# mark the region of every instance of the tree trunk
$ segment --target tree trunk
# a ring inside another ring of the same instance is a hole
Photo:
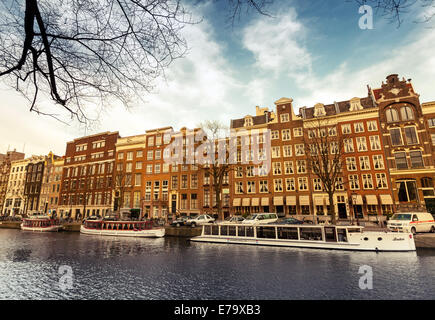
[[[335,209],[334,205],[333,198],[334,193],[332,192],[333,193],[328,193],[329,201],[330,205],[329,206],[328,214],[331,215],[331,223],[335,225],[336,223],[336,216]]]

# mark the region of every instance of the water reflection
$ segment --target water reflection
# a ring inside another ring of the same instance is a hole
[[[0,299],[231,299],[433,299],[435,290],[433,279],[435,275],[435,251],[419,253],[381,253],[329,251],[325,250],[197,243],[190,242],[186,239],[168,237],[156,239],[106,237],[68,233],[37,234],[4,229],[0,231]],[[362,264],[373,267],[373,290],[361,290],[358,285],[359,276],[358,269]],[[58,270],[61,265],[70,266],[73,273],[73,288],[65,291],[59,286],[60,276]]]

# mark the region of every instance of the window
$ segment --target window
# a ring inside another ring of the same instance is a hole
[[[272,158],[279,158],[280,156],[280,147],[278,146],[273,147],[271,148],[272,154]]]
[[[395,122],[399,121],[398,113],[396,109],[391,108],[386,111],[386,115],[387,121],[388,123]]]
[[[415,119],[414,118],[414,114],[412,108],[408,106],[404,106],[400,109],[402,121],[411,120]]]
[[[272,165],[273,171],[273,175],[281,175],[282,173],[281,166],[281,162],[273,162]]]
[[[286,157],[291,157],[292,155],[292,145],[284,145],[283,148],[283,156]]]
[[[127,152],[127,160],[132,160],[133,158],[133,152]]]
[[[344,151],[347,153],[354,152],[354,150],[353,139],[344,139]]]
[[[243,176],[243,168],[241,167],[236,167],[235,173],[235,177],[238,178],[242,178]]]
[[[284,171],[286,175],[290,174],[294,174],[293,161],[285,161],[284,164]]]
[[[281,122],[289,122],[289,114],[287,113],[285,114],[281,114],[280,117]]]
[[[121,160],[124,158],[124,154],[125,153],[121,152],[119,153],[118,154],[118,159]]]
[[[279,139],[279,132],[278,130],[274,130],[272,131],[271,132],[271,138],[272,140]]]
[[[363,189],[373,189],[373,185],[372,176],[371,174],[364,174],[362,175]]]
[[[341,177],[337,177],[335,184],[335,189],[338,191],[343,191],[344,189],[343,178]]]
[[[422,157],[422,152],[420,151],[410,151],[410,155],[411,165],[412,168],[420,168],[424,167],[424,165]]]
[[[142,169],[142,162],[138,161],[137,163],[136,161],[135,168],[138,169]]]
[[[282,139],[283,141],[287,141],[291,139],[291,136],[290,129],[286,129],[282,130]]]
[[[312,129],[308,130],[308,135],[309,139],[315,138],[316,136],[316,130]]]
[[[383,156],[381,155],[373,155],[373,159],[374,169],[384,169],[384,165]]]
[[[130,162],[126,164],[126,172],[132,172],[132,163]]]
[[[294,191],[296,190],[295,183],[295,179],[293,178],[287,178],[285,179],[286,183],[286,191]]]
[[[135,174],[135,186],[141,186],[141,174],[139,173],[140,174]]]
[[[431,137],[432,145],[435,146],[435,134],[431,134]]]
[[[244,126],[246,127],[248,126],[252,126],[253,124],[253,119],[250,117],[246,117],[244,122]]]
[[[361,122],[357,122],[359,123],[354,123],[354,129],[355,133],[359,133],[364,132],[364,124]]]
[[[404,127],[405,135],[407,142],[408,145],[418,144],[418,140],[417,136],[416,129],[415,127]]]
[[[186,175],[182,175],[181,178],[181,189],[187,189],[188,185],[188,176]]]
[[[282,180],[283,179],[274,179],[274,191],[277,192],[281,192],[283,191]]]
[[[158,173],[160,173],[161,167],[161,165],[160,164],[156,164],[154,170],[155,168],[155,171],[156,175]]]
[[[137,151],[136,153],[136,157],[142,157],[143,155],[143,151]]]
[[[418,201],[417,189],[415,180],[404,180],[402,181],[397,181],[396,186],[397,186],[398,194],[399,201],[404,202]]]
[[[147,164],[146,173],[148,174],[152,174],[153,167],[150,163],[148,166]]]
[[[431,118],[433,119],[428,119],[428,124],[430,128],[435,127],[435,118]]]
[[[349,175],[349,182],[350,188],[351,190],[355,190],[359,189],[359,180],[358,175]]]
[[[376,176],[376,185],[378,189],[386,189],[388,187],[387,182],[386,174],[384,173],[377,173]]]
[[[368,150],[367,147],[366,137],[357,137],[356,139],[358,151],[360,152],[364,152]]]
[[[267,193],[269,192],[268,185],[268,181],[266,180],[261,180],[260,183],[260,193]]]
[[[153,150],[151,150],[147,152],[147,160],[153,160]]]
[[[328,131],[329,136],[336,136],[337,134],[337,128],[335,127],[330,127]]]
[[[298,186],[300,191],[304,191],[308,190],[308,179],[305,177],[299,177],[298,180]]]
[[[248,166],[246,169],[246,177],[254,177],[254,166]]]
[[[351,125],[349,124],[344,124],[340,127],[342,128],[342,133],[345,134],[350,134],[351,132]]]
[[[299,174],[303,173],[306,173],[306,161],[304,160],[299,160],[296,162],[297,168],[297,173]]]
[[[367,121],[367,125],[368,131],[376,131],[378,130],[377,121],[375,120],[370,120],[372,121]]]
[[[321,180],[320,178],[314,178],[313,181],[314,190],[317,191],[322,191],[322,187]]]
[[[347,157],[346,160],[346,166],[348,171],[355,171],[357,170],[356,161],[355,157]]]
[[[192,174],[191,177],[191,188],[197,188],[198,186],[198,175],[196,174]]]
[[[298,156],[303,156],[305,154],[304,145],[305,144],[296,144],[295,147],[295,155]]]
[[[361,156],[363,157],[359,157],[360,166],[361,170],[370,170],[370,164],[369,157],[367,156]]]
[[[391,144],[394,146],[401,145],[403,144],[401,135],[401,131],[400,128],[394,128],[389,130],[391,139]]]
[[[247,193],[256,193],[255,182],[256,181],[247,181]]]
[[[148,140],[148,146],[154,146],[154,137],[149,137]]]
[[[370,136],[369,138],[370,142],[370,146],[371,150],[381,150],[380,141],[380,139],[378,135],[374,136]]]
[[[156,150],[155,153],[155,158],[156,160],[160,160],[161,158],[161,150]]]
[[[396,168],[399,169],[408,169],[408,166],[406,157],[406,153],[404,152],[398,152],[394,154],[395,156]]]
[[[302,127],[297,127],[299,128],[293,128],[293,133],[294,137],[299,137],[303,136],[303,131]]]
[[[235,185],[236,194],[240,194],[244,192],[243,189],[243,182],[236,182]]]

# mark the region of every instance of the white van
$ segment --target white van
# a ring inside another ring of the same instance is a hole
[[[387,228],[393,231],[407,232],[411,232],[414,234],[418,232],[435,232],[435,223],[434,218],[431,213],[425,212],[410,212],[406,213],[395,213],[387,223]]]
[[[276,213],[256,213],[258,214],[254,214],[248,217],[243,221],[242,220],[242,224],[255,224],[262,223],[260,224],[267,223],[272,223],[277,221],[278,219],[278,217]]]

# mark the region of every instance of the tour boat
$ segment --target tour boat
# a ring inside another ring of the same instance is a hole
[[[365,231],[364,227],[358,226],[309,225],[260,224],[249,226],[242,224],[204,224],[202,228],[202,235],[191,238],[191,241],[221,243],[280,246],[289,247],[297,247],[323,249],[355,250],[364,251],[415,251],[416,249],[412,233],[403,233],[380,231]]]
[[[96,220],[86,220],[82,225],[80,231],[81,233],[95,235],[121,236],[132,237],[163,237],[165,234],[165,228],[154,228],[152,221],[118,221]]]
[[[58,230],[62,228],[62,226],[57,219],[53,219],[47,216],[33,216],[30,218],[24,218],[22,223],[21,225],[21,229],[25,231],[47,232],[60,231]]]

